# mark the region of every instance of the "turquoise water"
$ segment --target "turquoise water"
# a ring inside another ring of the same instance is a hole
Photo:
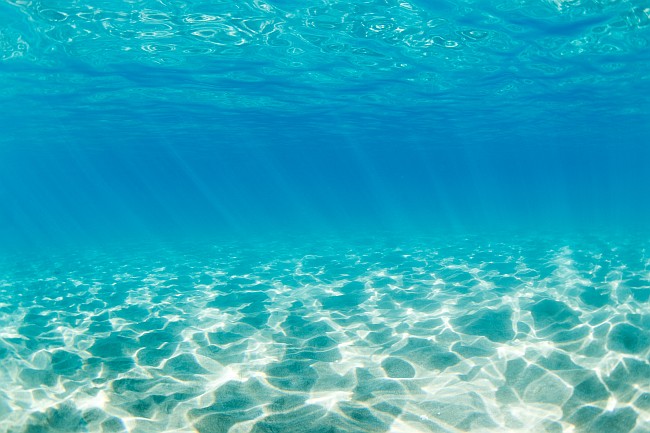
[[[650,431],[650,270],[648,226],[650,215],[650,4],[643,1],[582,0],[480,1],[153,1],[77,2],[5,0],[0,10],[0,433],[279,433],[459,433],[645,433]]]

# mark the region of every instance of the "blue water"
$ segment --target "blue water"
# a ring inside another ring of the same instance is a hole
[[[650,175],[650,2],[621,0],[441,1],[350,0],[49,2],[4,0],[0,8],[0,433],[152,432],[207,433],[427,433],[432,432],[643,433],[650,432]]]

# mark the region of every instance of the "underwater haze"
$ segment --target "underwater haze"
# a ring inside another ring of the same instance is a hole
[[[368,0],[60,1],[0,0],[0,433],[504,433],[648,433],[650,425],[650,3],[642,0]]]

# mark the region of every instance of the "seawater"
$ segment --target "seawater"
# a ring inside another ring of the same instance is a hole
[[[648,253],[650,137],[650,5],[642,1],[581,0],[425,1],[370,0],[180,1],[55,1],[5,0],[0,10],[0,433],[154,432],[201,433],[459,433],[647,433],[650,429],[650,260]]]

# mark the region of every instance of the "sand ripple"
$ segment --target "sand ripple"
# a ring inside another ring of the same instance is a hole
[[[594,239],[511,239],[506,243],[478,237],[454,240],[433,238],[394,242],[374,240],[260,243],[253,247],[233,243],[63,255],[59,257],[10,259],[3,262],[0,291],[0,432],[197,432],[201,433],[340,432],[541,432],[638,433],[650,431],[650,276],[643,248],[634,242]]]

